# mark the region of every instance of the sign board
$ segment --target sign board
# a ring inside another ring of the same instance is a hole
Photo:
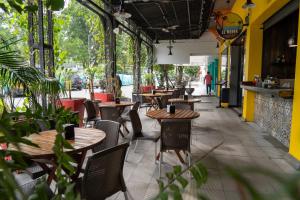
[[[223,14],[216,19],[216,29],[218,33],[220,36],[221,37],[225,39],[233,39],[240,35],[243,29],[243,21],[241,17],[237,14],[235,13],[229,12],[225,14]]]

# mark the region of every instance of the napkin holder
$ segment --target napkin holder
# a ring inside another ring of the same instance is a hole
[[[184,100],[188,100],[188,95],[184,95],[183,98]]]
[[[65,124],[63,125],[64,131],[64,136],[66,140],[74,140],[75,138],[75,132],[74,128],[75,130],[75,125],[73,124]]]
[[[154,90],[152,90],[152,94],[155,95],[156,93],[156,91]]]
[[[167,105],[167,112],[171,114],[174,114],[175,112],[175,105]]]
[[[115,98],[115,102],[116,104],[120,104],[120,98]]]

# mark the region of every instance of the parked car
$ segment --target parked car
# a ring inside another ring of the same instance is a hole
[[[72,77],[72,90],[81,90],[82,88],[82,79],[79,77],[81,76],[75,75]]]

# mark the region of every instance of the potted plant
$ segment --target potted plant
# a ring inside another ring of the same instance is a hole
[[[85,98],[72,98],[71,94],[72,88],[72,77],[75,73],[70,69],[61,68],[56,72],[62,83],[63,81],[64,85],[64,89],[68,92],[68,98],[61,98],[58,102],[58,103],[65,108],[69,108],[70,110],[74,112],[78,112],[79,118],[79,125],[80,127],[83,126],[83,122],[84,112],[85,109],[84,104]]]
[[[100,100],[102,102],[106,102],[113,101],[114,99],[114,94],[108,91],[107,90],[107,82],[105,78],[104,77],[100,79],[99,84],[100,87],[102,91],[100,92],[95,92],[95,94],[94,95],[96,100]]]

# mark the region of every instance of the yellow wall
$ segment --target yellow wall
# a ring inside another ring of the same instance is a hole
[[[265,21],[279,10],[290,1],[288,0],[252,0],[256,5],[256,7],[252,9],[250,19],[250,24],[247,28],[246,42],[245,47],[246,51],[245,60],[245,66],[244,70],[245,76],[245,81],[252,81],[255,75],[261,75],[262,61],[263,33],[261,28],[264,21]],[[297,53],[296,72],[295,76],[294,97],[293,103],[292,122],[290,141],[290,154],[297,159],[300,160],[300,12],[299,15],[298,43]],[[244,95],[243,114],[243,118],[247,121],[254,121],[254,108],[255,92],[245,91]],[[242,6],[245,2],[245,0],[236,0],[236,1],[231,11],[237,13],[244,19],[247,14],[246,10],[242,9]],[[219,56],[221,53],[225,48],[224,43],[219,50]]]
[[[296,158],[296,159],[300,160],[300,14],[299,12],[299,17],[298,36],[298,43],[297,52],[296,69],[295,79],[294,90],[293,109],[292,116],[292,123],[290,141],[290,151],[289,149],[290,154]]]
[[[263,35],[263,31],[261,28],[264,21],[265,21],[274,14],[286,4],[290,0],[252,0],[257,6],[251,10],[250,17],[250,25],[247,27],[246,44],[245,66],[244,71],[245,77],[245,81],[251,81],[254,79],[254,75],[261,75],[262,61]],[[242,117],[247,121],[254,121],[254,108],[255,93],[250,91],[244,91],[243,113]],[[245,2],[245,0],[236,0],[236,1],[232,9],[232,12],[238,13],[244,20],[249,12],[241,7]]]

